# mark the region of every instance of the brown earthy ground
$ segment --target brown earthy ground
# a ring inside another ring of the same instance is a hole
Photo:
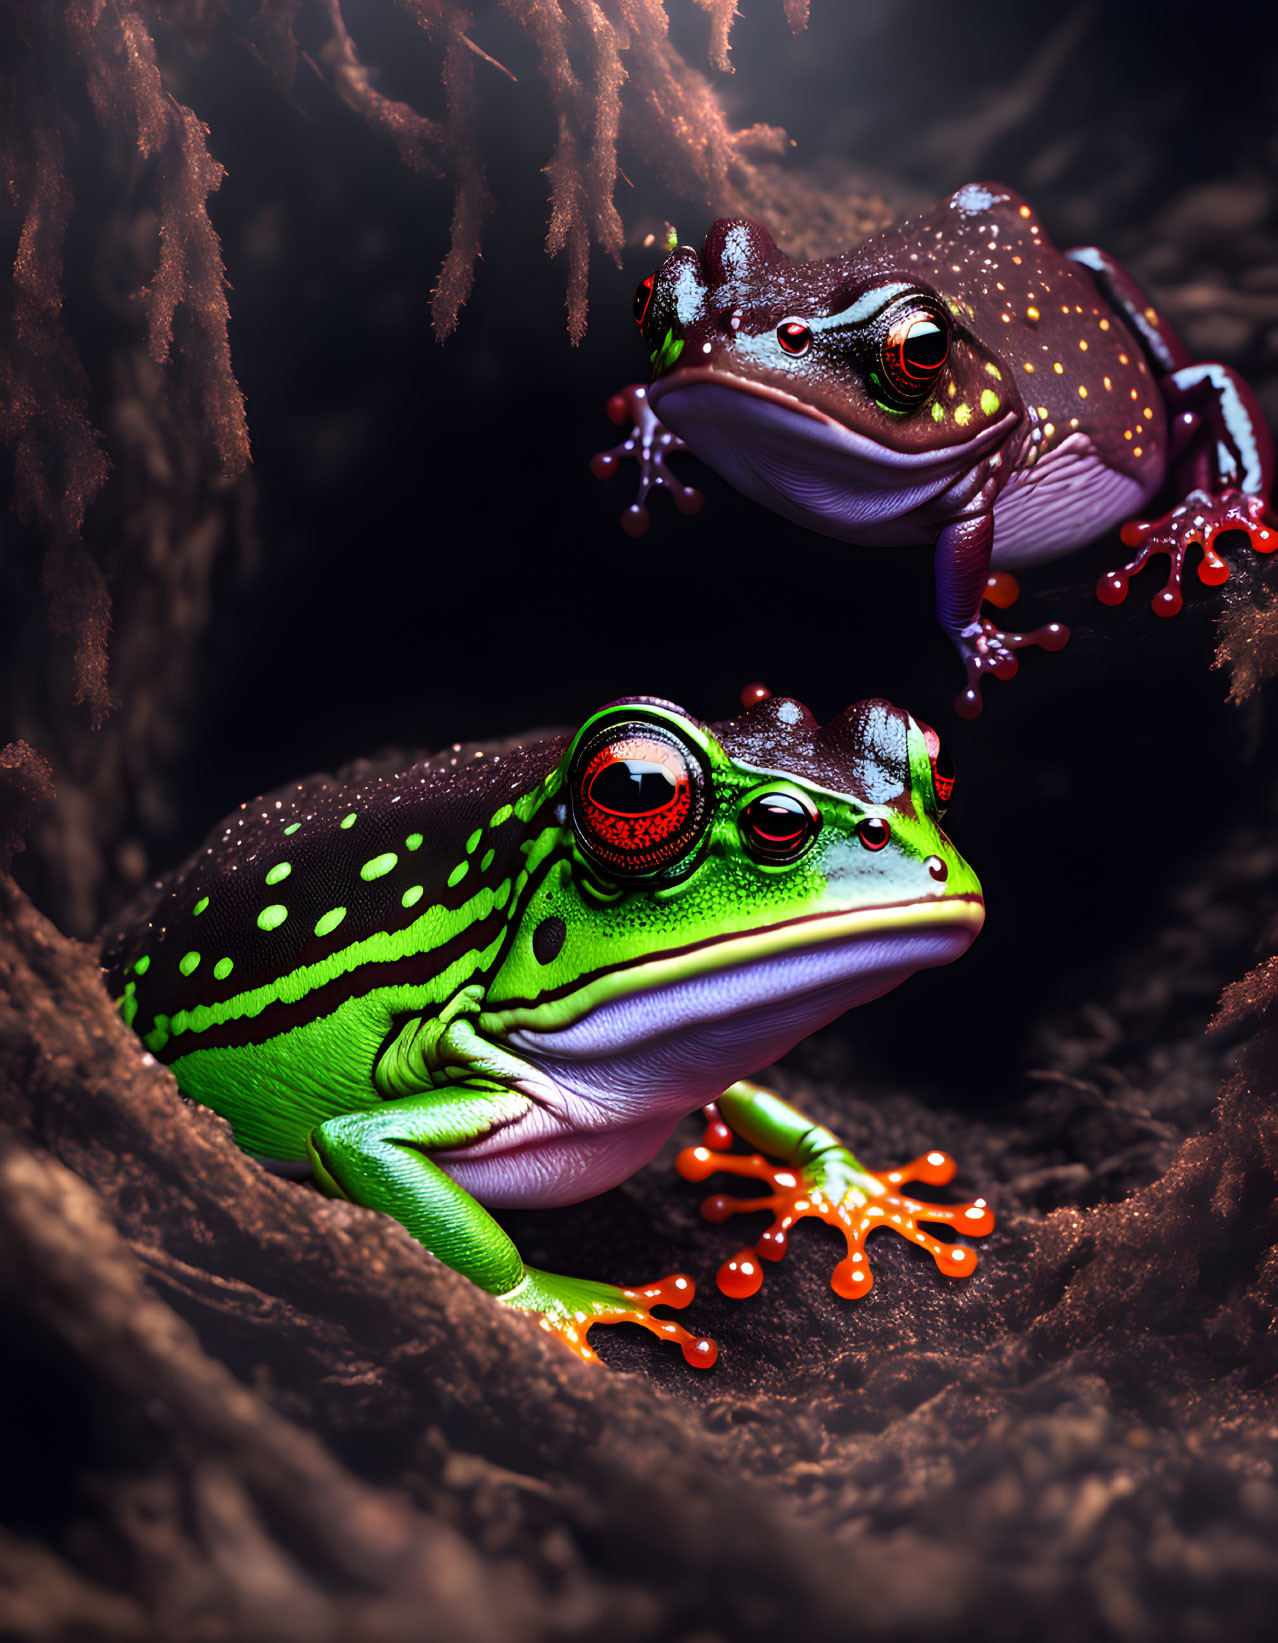
[[[960,1158],[960,1184],[988,1190],[1000,1217],[971,1281],[943,1281],[920,1253],[880,1235],[873,1296],[844,1304],[826,1286],[836,1244],[809,1225],[752,1303],[728,1303],[708,1281],[734,1234],[698,1221],[698,1196],[663,1157],[620,1191],[560,1214],[508,1217],[533,1262],[634,1282],[685,1264],[704,1279],[691,1317],[721,1343],[719,1366],[700,1375],[637,1329],[595,1333],[610,1370],[586,1366],[433,1260],[390,1220],[267,1175],[237,1152],[222,1121],[189,1105],[112,1013],[89,951],[61,938],[5,879],[0,890],[0,1300],[3,1306],[4,1535],[0,1540],[0,1634],[35,1639],[679,1638],[688,1643],[751,1637],[1254,1638],[1268,1636],[1278,1594],[1278,1143],[1271,1098],[1278,1076],[1278,959],[1228,990],[1213,1033],[1203,1034],[1219,973],[1273,936],[1278,852],[1269,826],[1227,832],[1165,902],[1161,926],[1094,972],[1094,1001],[1061,1001],[1029,1101],[988,1122],[928,1108],[899,1089],[863,1087],[820,1038],[780,1086],[883,1164],[939,1143]]]

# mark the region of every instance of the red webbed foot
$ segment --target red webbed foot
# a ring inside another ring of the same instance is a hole
[[[1099,601],[1112,607],[1125,601],[1130,581],[1156,553],[1167,553],[1170,565],[1167,582],[1150,603],[1154,613],[1167,618],[1178,613],[1183,605],[1182,578],[1189,547],[1197,545],[1203,550],[1197,576],[1209,587],[1223,584],[1231,573],[1229,564],[1215,549],[1216,538],[1227,532],[1244,532],[1253,551],[1266,554],[1278,549],[1278,529],[1262,496],[1233,489],[1210,492],[1199,489],[1190,492],[1182,503],[1156,520],[1130,520],[1119,532],[1124,547],[1139,549],[1132,561],[1100,578],[1096,591]]]
[[[756,1294],[763,1282],[761,1259],[776,1262],[784,1256],[792,1227],[805,1218],[817,1218],[843,1232],[848,1254],[834,1269],[830,1286],[845,1299],[866,1295],[874,1284],[865,1244],[870,1235],[881,1228],[891,1229],[930,1253],[943,1274],[964,1278],[976,1269],[977,1253],[964,1244],[943,1242],[925,1229],[928,1224],[948,1225],[968,1237],[986,1236],[994,1227],[994,1215],[984,1199],[949,1206],[913,1199],[898,1189],[913,1181],[943,1185],[955,1175],[956,1162],[944,1152],[932,1151],[893,1171],[868,1171],[843,1147],[829,1148],[803,1166],[773,1166],[760,1154],[729,1154],[732,1132],[718,1119],[713,1119],[701,1146],[683,1149],[675,1163],[683,1178],[699,1182],[720,1171],[765,1182],[770,1190],[758,1198],[710,1197],[702,1204],[702,1217],[717,1224],[738,1213],[771,1212],[772,1223],[754,1244],[738,1251],[718,1271],[719,1290],[736,1299]]]
[[[646,386],[635,384],[610,397],[605,408],[610,419],[620,426],[631,423],[630,433],[621,443],[592,457],[589,467],[596,478],[605,479],[616,473],[623,459],[634,458],[640,467],[636,499],[620,518],[621,528],[634,537],[644,535],[651,519],[646,504],[649,493],[655,489],[666,488],[679,512],[687,516],[695,514],[702,507],[703,495],[693,487],[683,485],[668,466],[668,459],[673,453],[686,448],[685,442],[666,429],[650,408]]]
[[[984,616],[980,617],[954,639],[966,672],[966,687],[955,701],[955,711],[964,719],[975,719],[984,708],[980,682],[986,674],[1002,680],[1012,679],[1020,669],[1016,652],[1024,648],[1037,647],[1049,652],[1059,651],[1069,640],[1069,628],[1063,624],[1054,622],[1026,633],[1006,632]]]

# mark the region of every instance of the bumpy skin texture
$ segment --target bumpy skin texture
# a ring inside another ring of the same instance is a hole
[[[190,1095],[228,1117],[243,1148],[273,1161],[307,1161],[323,1189],[391,1213],[439,1257],[509,1303],[536,1311],[585,1358],[590,1325],[629,1318],[680,1344],[692,1364],[712,1363],[715,1349],[650,1310],[692,1300],[692,1281],[679,1275],[633,1291],[533,1271],[481,1205],[571,1203],[618,1183],[654,1155],[677,1121],[845,1010],[966,949],[984,918],[979,882],[939,828],[935,736],[885,701],[861,702],[822,728],[798,702],[769,698],[729,723],[705,727],[671,704],[644,698],[609,705],[577,732],[495,752],[453,750],[398,774],[343,784],[320,777],[244,805],[103,944],[108,984],[122,1014]]]
[[[1153,552],[1169,553],[1173,573],[1153,608],[1168,616],[1180,608],[1180,575],[1189,546],[1203,546],[1202,580],[1219,583],[1229,570],[1211,544],[1222,531],[1243,531],[1259,552],[1278,545],[1266,513],[1272,475],[1271,442],[1255,399],[1234,372],[1221,365],[1192,366],[1184,346],[1120,267],[1094,247],[1063,253],[1051,243],[1032,207],[1000,184],[970,184],[933,208],[843,255],[812,262],[791,261],[761,225],[742,218],[714,223],[700,251],[680,245],[640,289],[635,307],[654,367],[647,403],[664,425],[746,495],[820,533],[862,544],[935,544],[938,619],[966,661],[967,689],[956,705],[968,717],[980,711],[980,676],[1016,672],[1015,651],[1030,642],[1057,649],[1069,635],[1057,623],[1032,635],[1004,634],[979,613],[991,571],[1053,559],[1098,538],[1150,502],[1174,472],[1173,502],[1189,506],[1128,527],[1123,541],[1143,551],[1097,589],[1112,604]],[[912,319],[934,327],[936,353],[914,369],[901,351]]]

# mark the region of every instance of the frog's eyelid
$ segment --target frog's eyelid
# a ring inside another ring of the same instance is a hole
[[[832,315],[806,321],[812,330],[817,331],[864,323],[875,317],[895,298],[919,288],[909,283],[895,282],[866,291],[850,306]]]

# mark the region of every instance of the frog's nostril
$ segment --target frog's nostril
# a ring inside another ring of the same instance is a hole
[[[938,882],[945,882],[948,877],[948,866],[942,857],[933,855],[927,858],[925,863],[931,876]]]

